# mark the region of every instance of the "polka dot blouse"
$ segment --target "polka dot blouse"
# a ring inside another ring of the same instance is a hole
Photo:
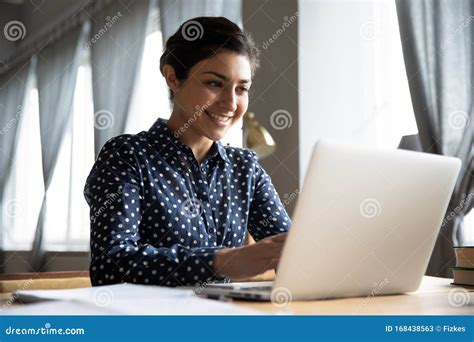
[[[151,129],[135,135],[121,135],[110,140],[103,147],[87,179],[84,194],[90,208],[91,233],[90,237],[91,255],[90,271],[91,281],[94,286],[124,282],[170,286],[191,286],[204,282],[224,280],[213,271],[213,257],[218,249],[243,246],[247,229],[256,241],[289,230],[291,222],[268,175],[258,163],[256,154],[248,149],[225,147],[219,142],[214,142],[206,160],[199,165],[189,147],[181,143],[167,127],[166,120],[158,119]]]

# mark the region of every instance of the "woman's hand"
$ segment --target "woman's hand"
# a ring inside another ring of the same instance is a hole
[[[228,248],[220,250],[215,254],[213,261],[213,267],[215,272],[221,276],[227,277],[233,280],[238,280],[248,278],[262,273],[270,269],[275,269],[278,264],[284,243],[286,239],[287,233],[283,233],[263,239],[253,244],[235,248]]]

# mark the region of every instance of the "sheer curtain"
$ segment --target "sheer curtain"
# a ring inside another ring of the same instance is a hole
[[[39,119],[38,96],[36,81],[36,75],[33,71],[26,88],[24,109],[18,128],[18,137],[11,163],[11,176],[5,186],[5,203],[4,210],[5,214],[4,247],[6,251],[20,250],[27,251],[31,249],[40,209],[44,193],[44,188],[41,162],[41,142],[39,130]]]
[[[146,0],[132,2],[126,7],[119,2],[115,2],[93,15],[93,37],[97,36],[106,27],[106,34],[93,41],[91,47],[91,63],[92,67],[95,129],[95,151],[97,155],[105,142],[112,137],[124,133],[135,83],[142,56],[150,10],[154,2]]]
[[[75,90],[70,124],[67,129],[59,154],[58,159],[48,194],[48,206],[47,210],[44,237],[44,245],[46,250],[59,251],[86,251],[88,246],[89,232],[89,209],[82,196],[84,182],[94,162],[94,129],[90,59],[87,53],[83,57],[81,65],[79,66]]]
[[[28,79],[31,74],[32,67],[34,66],[34,61],[21,65],[0,77],[0,175],[0,246],[2,253],[0,253],[0,272],[3,268],[3,257],[4,243],[3,235],[8,228],[3,223],[4,209],[6,215],[15,215],[15,211],[18,205],[14,199],[5,204],[3,201],[6,183],[10,173],[13,159],[14,147],[16,143],[18,126],[24,112],[24,102]]]
[[[43,255],[43,238],[48,189],[51,183],[59,151],[70,119],[77,73],[84,47],[88,37],[90,27],[87,23],[68,33],[61,39],[41,52],[42,57],[38,61],[37,71],[39,102],[40,127],[42,154],[43,178],[45,190],[32,249],[31,264],[34,271],[41,271]]]
[[[242,0],[196,0],[191,1],[183,0],[159,0],[161,29],[164,42],[176,31],[183,22],[191,18],[201,16],[223,16],[234,22],[242,27]]]
[[[427,271],[428,275],[452,277],[451,267],[455,265],[454,245],[458,245],[461,241],[464,217],[472,208],[474,201],[474,129],[473,98],[474,70],[473,63],[474,51],[474,33],[471,22],[474,17],[474,2],[467,0],[452,1],[446,0],[433,0],[415,1],[403,0],[397,2],[397,10],[406,68],[422,148],[425,152],[458,157],[462,162],[462,168],[449,205],[447,215],[439,234]]]
[[[129,114],[127,118],[125,133],[131,134],[135,134],[141,131],[148,130],[157,119],[158,117],[168,119],[171,113],[171,109],[168,98],[168,92],[166,83],[159,69],[159,60],[163,51],[162,36],[159,23],[160,18],[158,6],[153,3],[148,23],[147,32],[144,44],[143,58],[138,72],[136,85],[132,96]]]

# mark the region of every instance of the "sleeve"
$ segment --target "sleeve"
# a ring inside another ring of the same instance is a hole
[[[255,184],[250,206],[248,230],[256,242],[266,237],[283,233],[288,231],[291,226],[291,220],[286,211],[272,182],[270,177],[258,162],[257,155],[252,151],[252,157],[255,164],[254,183]]]
[[[121,139],[111,139],[103,148],[86,182],[84,194],[90,208],[91,233],[90,238],[91,255],[90,272],[91,281],[94,286],[126,282],[134,283],[173,286],[191,286],[205,282],[224,279],[215,274],[213,270],[213,257],[219,248],[213,247],[188,248],[178,244],[159,248],[147,243],[140,238],[140,222],[150,203],[144,203],[140,173],[139,164],[135,159],[132,148]]]

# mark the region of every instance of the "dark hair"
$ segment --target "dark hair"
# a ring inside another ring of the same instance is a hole
[[[224,17],[196,17],[183,23],[177,31],[167,40],[165,50],[160,59],[160,69],[163,74],[163,66],[167,64],[171,65],[175,71],[177,79],[182,81],[186,79],[191,68],[200,61],[208,58],[224,49],[235,52],[248,57],[251,66],[252,78],[259,65],[259,51],[250,35],[239,28],[236,24]]]

